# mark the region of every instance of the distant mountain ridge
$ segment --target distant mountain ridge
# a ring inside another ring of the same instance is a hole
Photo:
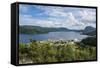
[[[88,35],[92,35],[90,36],[96,35],[96,28],[89,26],[88,26],[83,30],[77,30],[65,28],[61,27],[57,28],[47,27],[33,26],[19,26],[19,33],[26,34],[38,34],[51,32],[62,31],[68,31],[81,32],[83,34]]]
[[[95,28],[90,26],[88,26],[82,31],[85,32],[90,32],[95,30]]]
[[[32,34],[45,33],[51,32],[62,31],[70,31],[81,32],[83,30],[73,30],[66,28],[61,27],[59,28],[46,27],[34,26],[19,26],[19,33]]]
[[[91,36],[96,35],[96,28],[89,26],[87,26],[82,32],[82,34],[91,35]]]

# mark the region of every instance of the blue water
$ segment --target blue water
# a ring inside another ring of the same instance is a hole
[[[72,40],[76,39],[80,40],[87,37],[87,35],[81,35],[80,33],[76,32],[48,32],[50,33],[42,34],[19,34],[19,42],[22,43],[27,43],[31,40],[28,39],[41,40],[49,40],[47,39],[54,40]]]

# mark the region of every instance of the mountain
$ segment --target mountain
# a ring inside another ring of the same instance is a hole
[[[73,30],[66,28],[61,27],[59,28],[46,27],[34,26],[19,26],[19,33],[26,34],[33,34],[46,33],[50,32],[63,31],[68,31],[81,32],[83,30]]]
[[[66,28],[52,28],[46,27],[34,26],[19,26],[19,33],[30,34],[32,34],[45,33],[58,31],[68,31],[68,29]]]
[[[91,36],[96,35],[96,28],[89,26],[87,26],[82,32],[82,34],[89,35]]]
[[[85,33],[91,32],[95,30],[95,28],[90,26],[88,26],[82,31]]]

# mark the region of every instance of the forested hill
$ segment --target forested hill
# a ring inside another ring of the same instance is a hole
[[[92,36],[96,35],[96,28],[89,26],[88,26],[83,30],[82,34],[84,34]]]
[[[47,27],[33,26],[19,26],[19,33],[26,34],[33,34],[46,33],[50,32],[63,31],[68,31],[81,32],[83,34],[88,35],[92,35],[90,36],[96,35],[96,28],[89,26],[88,26],[83,30],[73,30],[66,28],[61,28],[63,27],[59,28],[53,28]]]
[[[97,46],[97,42],[96,33],[96,28],[90,27],[92,26],[88,26],[83,30],[83,34],[91,36],[89,37],[88,37],[82,40],[81,43],[85,44],[86,45],[93,46]]]
[[[46,27],[34,26],[19,26],[19,33],[26,34],[32,34],[45,33],[51,32],[62,31],[75,31],[80,32],[82,30],[72,30],[65,28],[52,28]]]

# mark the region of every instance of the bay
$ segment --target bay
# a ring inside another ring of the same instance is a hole
[[[29,43],[30,41],[30,39],[37,40],[73,40],[78,39],[76,40],[81,40],[89,36],[85,35],[83,35],[78,32],[74,32],[70,31],[68,32],[51,32],[44,34],[19,34],[19,43]]]

